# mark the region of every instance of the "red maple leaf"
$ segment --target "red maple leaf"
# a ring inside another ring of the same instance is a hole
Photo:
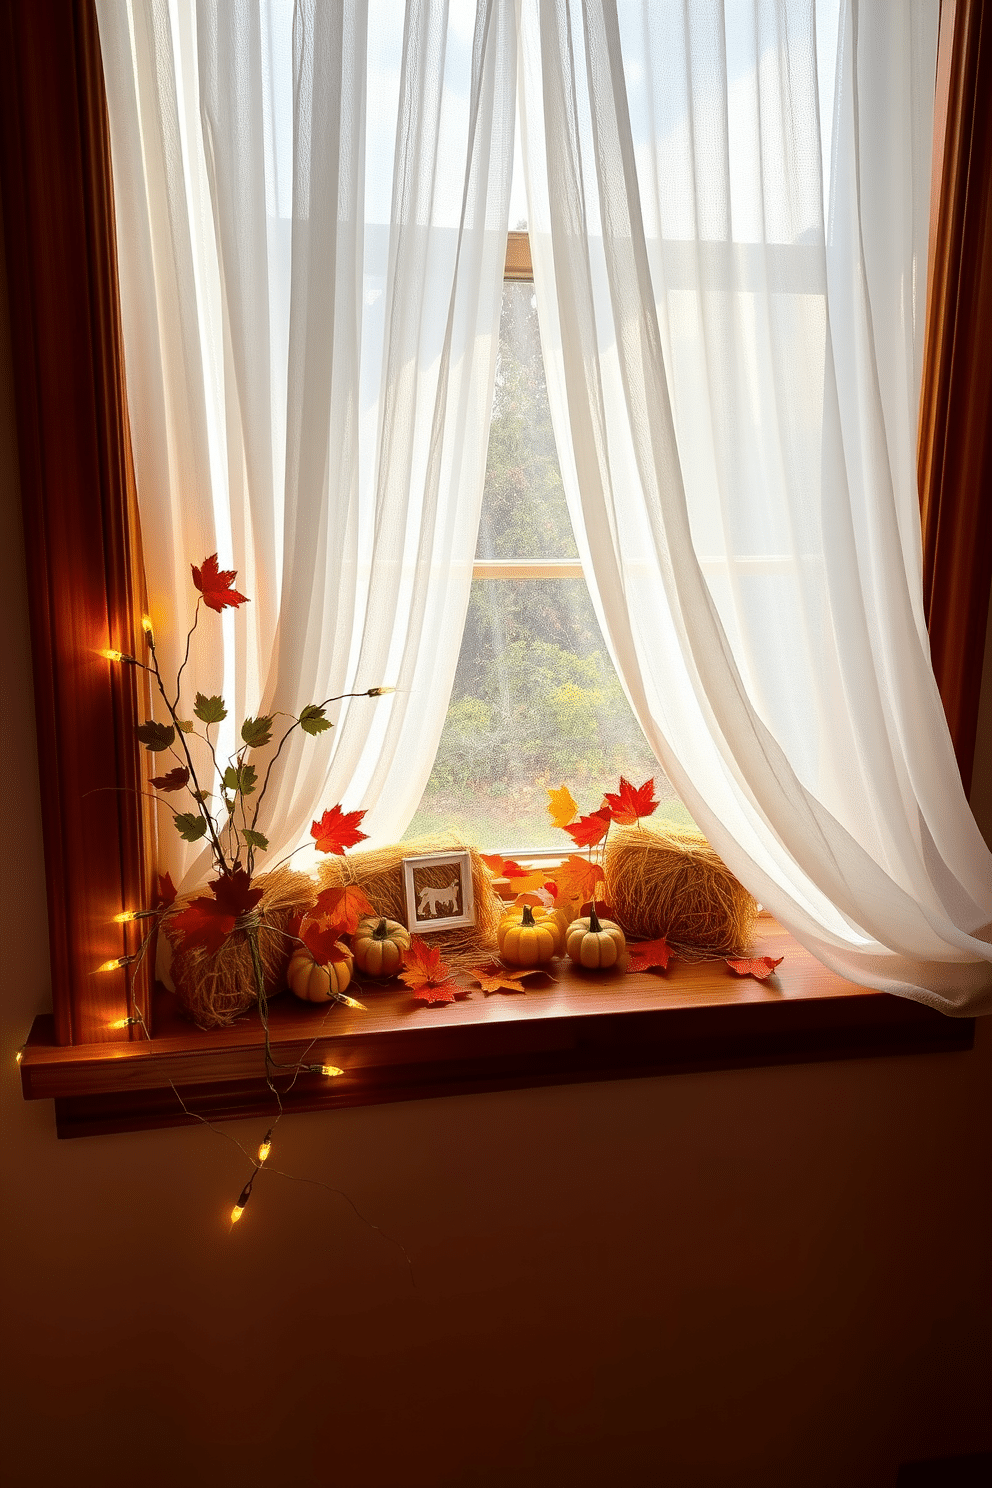
[[[774,958],[767,956],[751,959],[727,959],[726,964],[737,976],[750,976],[761,981],[766,980],[775,970],[784,958]]]
[[[206,606],[217,612],[221,612],[227,607],[237,607],[248,601],[247,597],[232,588],[237,571],[219,571],[217,553],[204,560],[201,568],[191,565],[192,576],[194,584],[201,594]]]
[[[174,791],[184,788],[188,783],[190,776],[188,768],[184,766],[177,766],[164,775],[151,778],[150,784],[157,789],[167,791]]]
[[[457,989],[450,974],[448,965],[442,961],[439,948],[429,946],[420,938],[415,936],[403,954],[403,967],[398,976],[411,990],[415,998],[430,1004],[449,1003],[454,1001]]]
[[[367,834],[356,829],[366,814],[364,810],[347,813],[342,812],[340,805],[336,805],[324,812],[320,820],[312,822],[311,833],[315,841],[316,849],[321,852],[343,855],[347,848],[367,839]]]
[[[631,783],[621,776],[618,793],[605,793],[604,800],[613,820],[620,825],[631,825],[643,818],[652,815],[659,804],[654,797],[654,778],[649,779],[640,788],[634,788]]]
[[[175,902],[177,892],[170,875],[167,871],[165,874],[158,875],[157,893],[155,903],[157,907],[167,908]]]
[[[321,891],[310,913],[314,918],[324,918],[337,934],[350,934],[355,931],[361,918],[375,914],[375,910],[362,889],[356,883],[339,887],[333,886]]]
[[[577,846],[595,846],[607,835],[611,821],[610,812],[601,810],[582,817],[578,821],[563,828],[570,835]]]
[[[666,972],[672,956],[672,952],[664,936],[654,940],[628,945],[628,972],[639,972],[659,969]]]
[[[242,868],[222,875],[208,885],[214,897],[198,896],[183,910],[170,919],[170,928],[180,934],[185,949],[201,947],[210,955],[215,954],[233,930],[239,916],[251,912],[262,896],[264,890],[251,887],[251,878]]]
[[[317,964],[322,966],[347,960],[351,953],[341,944],[337,937],[340,932],[333,926],[323,926],[311,919],[304,918],[299,928],[298,933]]]
[[[588,900],[579,907],[579,916],[583,917],[591,914],[593,908],[595,908],[597,915],[601,920],[605,919],[616,922],[615,912],[611,906],[601,898]]]

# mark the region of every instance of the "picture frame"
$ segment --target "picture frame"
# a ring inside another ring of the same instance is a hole
[[[407,926],[412,933],[424,935],[443,930],[474,925],[476,920],[471,854],[467,850],[418,855],[403,859],[403,878],[406,904]]]

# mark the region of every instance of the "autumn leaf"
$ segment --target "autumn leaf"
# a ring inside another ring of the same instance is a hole
[[[177,719],[176,722],[177,727],[185,734],[191,734],[194,730],[195,726],[192,720]]]
[[[332,724],[326,717],[323,705],[315,704],[309,704],[301,712],[298,721],[302,730],[308,735],[315,736],[331,728]]]
[[[267,850],[269,846],[268,839],[262,834],[250,829],[242,829],[241,835],[246,845],[252,848],[260,850]]]
[[[181,837],[188,842],[195,842],[204,836],[207,830],[207,823],[204,817],[189,813],[177,813],[174,819],[174,824]]]
[[[182,789],[187,785],[191,774],[186,766],[177,766],[164,775],[151,778],[150,784],[156,789],[171,792]]]
[[[513,993],[521,993],[526,990],[521,984],[522,978],[539,974],[547,975],[543,967],[526,969],[510,970],[494,959],[488,964],[470,968],[468,974],[477,982],[486,995],[502,991]]]
[[[595,898],[582,903],[579,909],[579,917],[590,916],[594,907],[598,917],[602,920],[611,920],[616,922],[616,914],[612,907],[601,898]]]
[[[316,849],[321,852],[343,855],[347,848],[367,839],[367,834],[357,829],[366,814],[364,810],[347,813],[342,812],[340,805],[336,805],[324,812],[319,821],[315,820],[311,827],[311,834],[315,841]]]
[[[217,694],[209,697],[197,691],[194,706],[194,714],[202,721],[208,724],[222,722],[227,716],[227,710],[222,697]]]
[[[628,972],[637,972],[659,970],[666,971],[672,956],[672,952],[664,936],[654,940],[628,945]]]
[[[579,822],[564,827],[578,847],[597,845],[605,837],[610,827],[611,817],[607,812],[600,811],[579,818]]]
[[[428,946],[420,937],[413,937],[411,944],[403,953],[403,967],[398,976],[411,990],[415,998],[430,1004],[449,1003],[454,1001],[457,989],[450,974],[448,965],[442,961],[439,948]]]
[[[250,876],[242,869],[237,869],[231,873],[222,875],[208,885],[214,897],[198,896],[183,910],[170,919],[170,928],[180,933],[185,949],[201,947],[210,955],[214,955],[233,930],[239,917],[251,911],[262,897],[263,889],[252,887]]]
[[[149,720],[137,727],[136,732],[138,739],[151,752],[162,752],[173,744],[175,737],[175,729],[171,724],[166,725],[153,720]]]
[[[634,788],[631,783],[621,776],[618,793],[605,793],[604,801],[613,820],[620,825],[631,825],[643,818],[652,815],[659,804],[654,797],[654,778],[649,779],[640,788]]]
[[[767,956],[751,959],[727,959],[726,963],[730,970],[740,977],[750,976],[760,981],[766,980],[775,970],[784,958],[774,958]]]
[[[169,872],[157,876],[158,880],[157,886],[156,907],[169,908],[175,901],[177,892]]]
[[[192,575],[194,584],[201,594],[206,606],[217,612],[221,612],[228,607],[238,607],[249,600],[233,588],[236,571],[219,571],[217,553],[204,560],[202,567],[191,566]]]
[[[555,884],[557,891],[556,897],[568,900],[577,899],[584,901],[592,897],[596,891],[596,885],[605,879],[604,871],[601,865],[591,863],[586,859],[571,853],[548,879]]]
[[[299,930],[300,937],[318,965],[322,966],[347,960],[352,953],[337,939],[340,932],[335,926],[324,926],[308,917],[303,920]]]
[[[325,918],[338,934],[350,934],[355,931],[361,918],[375,914],[375,909],[360,886],[352,883],[341,887],[332,886],[321,891],[310,913],[315,918]]]
[[[262,716],[257,718],[246,718],[242,724],[241,737],[245,744],[254,749],[261,748],[271,740],[273,719],[269,716]]]
[[[496,878],[502,877],[504,870],[504,860],[502,856],[498,854],[480,854],[480,858],[483,863]]]
[[[253,793],[257,784],[257,774],[254,766],[250,764],[235,766],[229,766],[225,771],[222,779],[225,790],[246,796]]]
[[[578,812],[578,806],[565,785],[557,789],[548,789],[548,794],[550,799],[548,809],[554,826],[563,829],[573,822]]]

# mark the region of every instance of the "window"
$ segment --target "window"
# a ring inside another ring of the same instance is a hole
[[[21,472],[27,532],[52,947],[54,1017],[39,1019],[21,1069],[26,1096],[56,1099],[64,1134],[171,1123],[178,1119],[169,1081],[196,1099],[201,1111],[227,1116],[266,1108],[256,1035],[243,1027],[204,1037],[163,1021],[150,1044],[119,1028],[120,991],[88,972],[109,951],[108,928],[123,898],[142,899],[146,839],[128,793],[134,679],[95,660],[100,645],[134,646],[128,629],[140,613],[140,564],[130,499],[116,304],[108,148],[95,17],[84,2],[71,29],[42,7],[14,7],[0,57],[0,166],[10,282]],[[358,1032],[343,1021],[339,1039],[351,1055],[355,1082],[327,1093],[301,1080],[297,1103],[304,1108],[518,1084],[798,1058],[969,1046],[974,1022],[941,1018],[922,1007],[848,986],[793,946],[784,996],[749,988],[716,999],[702,968],[688,968],[678,983],[629,986],[605,999],[599,989],[557,989],[552,1004],[517,1006],[495,998],[457,1006],[441,1024],[429,1014],[403,1023],[385,1002]],[[959,2],[955,47],[976,35],[982,7]],[[302,1015],[280,1035],[290,1056],[305,1046],[311,1028]],[[975,95],[951,88],[948,96],[974,111]],[[94,806],[94,793],[106,785],[108,763],[117,786]],[[969,344],[977,365],[987,341],[976,330]],[[958,319],[970,316],[963,289],[953,297]],[[955,183],[957,204],[967,199],[966,169]],[[949,381],[949,372],[932,362],[929,375]],[[952,442],[953,407],[944,432]]]
[[[568,841],[548,822],[546,789],[565,783],[589,811],[622,774],[638,783],[653,776],[663,818],[688,825],[689,815],[664,777],[627,702],[596,619],[572,532],[554,444],[525,233],[512,234],[504,293],[486,479],[472,590],[452,697],[431,777],[406,838],[452,829],[486,851],[501,851],[510,856],[563,853]]]

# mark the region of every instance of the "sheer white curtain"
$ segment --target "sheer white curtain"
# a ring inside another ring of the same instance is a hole
[[[818,957],[844,975],[962,1014],[992,1010],[992,862],[965,801],[930,664],[922,610],[915,460],[937,15],[936,0],[868,4],[842,0],[521,0],[522,103],[535,280],[555,426],[573,521],[604,631],[636,712],[663,766],[703,829],[741,879]]]
[[[392,684],[397,694],[331,709],[335,732],[286,747],[259,825],[270,839],[269,861],[304,839],[320,804],[368,808],[366,829],[385,841],[402,833],[427,782],[450,695],[471,580],[494,372],[512,157],[516,48],[513,1],[364,0],[97,0],[112,136],[128,390],[152,617],[166,676],[176,673],[192,608],[190,566],[216,550],[252,602],[225,616],[203,615],[184,679],[184,695],[223,693],[230,712],[220,744],[235,747],[234,725],[248,713],[293,712],[343,691]],[[185,850],[170,828],[162,832],[161,866],[192,879],[207,867],[200,848]]]

